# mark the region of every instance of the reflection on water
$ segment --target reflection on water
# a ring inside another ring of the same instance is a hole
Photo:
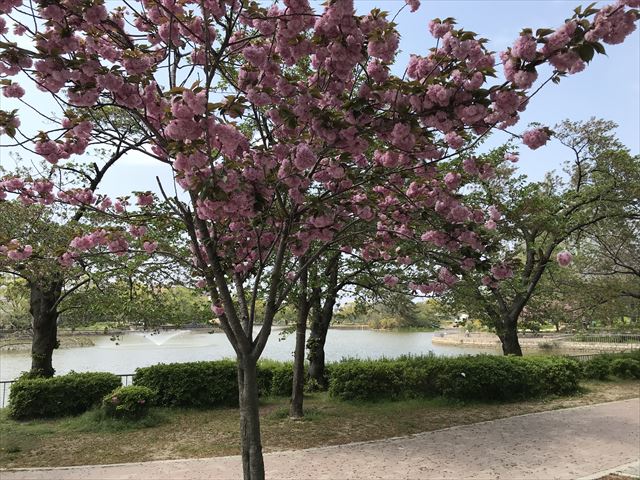
[[[107,336],[94,337],[95,346],[78,348],[62,349],[54,351],[53,363],[58,375],[72,371],[107,371],[119,374],[131,373],[138,367],[164,363],[234,358],[234,352],[223,333],[219,332],[210,334],[197,331],[180,330],[161,332],[132,332],[111,339]],[[328,334],[326,349],[327,361],[336,361],[346,357],[365,358],[395,357],[405,354],[425,354],[431,351],[438,355],[450,356],[479,353],[497,353],[493,350],[433,345],[431,339],[440,333],[426,332],[389,332],[366,330],[353,330],[331,329]],[[0,380],[7,380],[15,378],[30,365],[30,352],[8,352],[0,354]],[[290,334],[281,340],[280,330],[274,329],[262,357],[277,360],[292,360],[295,336]]]

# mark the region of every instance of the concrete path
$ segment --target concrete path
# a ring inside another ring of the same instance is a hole
[[[405,437],[364,443],[267,454],[265,458],[267,477],[274,480],[326,479],[330,480],[353,479],[456,479],[494,479],[517,480],[576,479],[637,461],[640,457],[640,398],[596,405],[532,414],[452,428]],[[206,459],[179,460],[117,465],[5,471],[0,471],[0,480],[37,479],[57,480],[86,479],[104,480],[121,479],[190,479],[224,480],[241,478],[240,459],[235,456]]]

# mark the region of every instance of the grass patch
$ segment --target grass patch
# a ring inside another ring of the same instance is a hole
[[[92,433],[119,432],[137,430],[148,428],[156,427],[169,421],[168,409],[156,409],[150,410],[147,416],[139,419],[132,420],[128,420],[110,417],[102,409],[95,409],[87,412],[77,417],[68,417],[61,422],[60,428],[69,432],[87,432]]]
[[[101,418],[93,411],[78,417],[22,422],[10,420],[5,411],[0,411],[0,467],[42,467],[131,462],[183,458],[197,458],[239,454],[239,420],[237,408],[204,409],[152,408],[149,418],[135,422]],[[449,401],[442,399],[413,399],[401,401],[347,402],[331,398],[325,393],[312,393],[305,398],[305,420],[293,421],[288,418],[289,398],[266,398],[261,401],[261,418],[264,450],[275,451],[333,445],[399,436],[517,415],[638,397],[640,390],[640,382],[630,380],[611,382],[586,381],[582,392],[572,396],[539,399],[521,402],[488,404]]]

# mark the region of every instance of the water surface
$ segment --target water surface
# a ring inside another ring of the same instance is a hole
[[[94,337],[95,346],[54,350],[53,364],[57,374],[63,374],[73,370],[78,372],[91,371],[105,371],[120,374],[132,373],[139,367],[162,363],[214,360],[234,357],[234,352],[224,334],[218,331],[211,334],[200,331],[179,330],[156,333],[130,332],[113,341],[107,336]],[[451,356],[479,353],[498,353],[493,350],[432,344],[432,338],[441,332],[415,332],[331,329],[328,334],[326,349],[326,361],[336,361],[346,357],[364,358],[397,357],[404,354],[426,354],[431,351],[436,355]],[[21,372],[30,369],[30,355],[28,351],[0,353],[0,380],[10,380],[16,378]],[[285,361],[292,359],[295,341],[294,334],[281,339],[281,329],[274,329],[263,354],[263,358]]]

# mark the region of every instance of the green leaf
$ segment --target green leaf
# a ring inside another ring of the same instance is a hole
[[[539,37],[543,37],[548,35],[554,32],[554,31],[555,30],[546,28],[536,29],[536,36]]]
[[[576,50],[578,54],[582,60],[588,63],[589,62],[593,59],[595,52],[594,47],[589,44],[584,43],[584,44],[579,45]]]
[[[606,51],[604,47],[601,43],[597,42],[594,42],[590,44],[598,54],[602,54],[606,55]]]

